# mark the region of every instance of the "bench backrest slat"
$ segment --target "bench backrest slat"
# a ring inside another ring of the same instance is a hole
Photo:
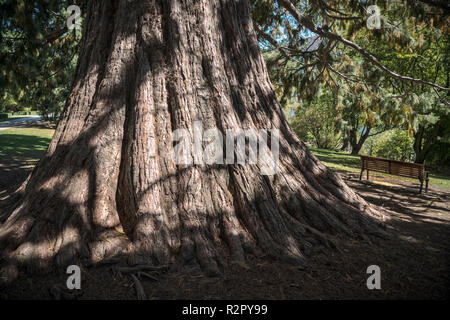
[[[381,172],[401,176],[410,177],[422,179],[425,173],[424,164],[409,163],[400,161],[374,157],[360,155],[363,168],[369,170]]]

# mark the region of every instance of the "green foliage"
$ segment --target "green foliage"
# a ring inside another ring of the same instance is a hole
[[[414,160],[414,152],[413,148],[414,138],[409,135],[407,131],[400,129],[392,129],[381,134],[368,138],[363,148],[363,152],[370,156],[380,157],[390,159],[410,162]]]
[[[432,145],[431,149],[427,158],[426,164],[429,166],[439,167],[450,172],[450,141],[439,141]]]
[[[302,140],[310,142],[316,147],[330,149],[336,148],[340,142],[340,137],[336,125],[336,119],[337,113],[335,107],[335,100],[331,92],[326,90],[320,90],[316,98],[309,102],[305,102],[298,107],[293,118],[290,121],[292,128]]]
[[[72,0],[46,1],[0,0],[0,85],[2,89],[2,95],[0,99],[0,111],[14,112],[22,111],[24,106],[39,109],[46,115],[45,108],[51,108],[55,115],[59,112],[67,96],[67,89],[71,82],[77,59],[78,43],[81,37],[81,30],[68,30],[66,24],[67,15],[66,8],[72,4],[78,4],[85,11],[86,2]],[[47,103],[51,103],[55,105],[47,106]]]
[[[439,157],[434,155],[434,145],[445,139],[450,128],[445,110],[450,110],[446,93],[415,82],[403,81],[389,75],[381,70],[371,61],[352,48],[330,38],[318,38],[312,48],[307,45],[318,36],[300,24],[275,1],[267,0],[255,0],[253,18],[259,26],[258,38],[266,60],[269,74],[284,108],[295,99],[302,103],[315,100],[318,92],[324,86],[330,89],[337,98],[337,128],[344,140],[353,145],[362,139],[365,128],[371,128],[370,134],[394,128],[405,130],[402,136],[414,137],[417,152],[426,152],[429,159]],[[376,0],[372,1],[342,0],[306,1],[291,1],[301,15],[311,20],[316,26],[353,42],[374,56],[380,64],[397,74],[434,83],[444,87],[450,87],[450,48],[448,8],[443,8],[441,2]],[[381,10],[381,29],[369,29],[366,24],[368,16],[366,7],[376,4]],[[311,136],[296,128],[302,139],[311,140]],[[309,122],[299,118],[304,115],[299,114],[296,122]],[[318,113],[323,115],[323,106],[319,106]],[[305,115],[313,113],[311,108]]]
[[[448,67],[448,18],[444,9],[419,1],[401,1],[380,0],[372,1],[346,0],[336,0],[318,1],[306,0],[304,1],[291,1],[302,15],[309,18],[316,26],[354,42],[372,54],[389,69],[400,74],[415,77],[445,86]],[[318,36],[301,25],[274,0],[255,0],[253,4],[253,18],[260,27],[259,38],[261,46],[266,53],[266,58],[272,80],[277,85],[282,97],[295,95],[302,99],[309,99],[313,97],[320,83],[324,83],[328,86],[346,90],[355,83],[361,84],[365,95],[377,94],[380,89],[386,89],[393,93],[405,93],[413,87],[412,83],[399,81],[388,76],[354,50],[328,38],[314,38]],[[381,29],[368,29],[366,23],[368,18],[367,7],[374,4],[381,8]],[[267,36],[271,37],[273,41],[268,41]],[[343,77],[344,81],[336,80]]]
[[[409,126],[408,128],[411,133],[415,133],[421,125],[431,132],[439,122],[443,123],[446,122],[445,126],[448,130],[442,132],[442,136],[450,134],[450,125],[449,121],[450,113],[450,108],[447,101],[435,95],[432,91],[428,90],[419,94],[417,93],[411,95],[404,99],[405,103],[411,110],[410,121],[408,122]]]

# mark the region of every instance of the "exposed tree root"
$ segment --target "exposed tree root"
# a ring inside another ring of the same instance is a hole
[[[144,288],[143,287],[140,281],[135,275],[132,274],[128,275],[132,278],[136,292],[137,298],[139,300],[147,300],[147,299]]]
[[[58,284],[56,284],[49,289],[50,293],[51,296],[56,300],[75,300],[79,298],[83,293],[81,290],[69,290],[62,285]]]
[[[160,280],[156,277],[146,272],[138,272],[137,275],[139,279],[145,278],[153,281],[158,281]]]
[[[139,266],[127,267],[121,267],[117,266],[113,269],[119,272],[127,274],[132,273],[137,273],[142,272],[140,273],[146,274],[142,271],[148,271],[155,272],[166,271],[168,270],[168,266],[159,266],[141,265],[137,265]]]

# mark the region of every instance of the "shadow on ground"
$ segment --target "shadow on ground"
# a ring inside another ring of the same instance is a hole
[[[277,261],[261,260],[250,256],[248,265],[230,264],[221,277],[208,279],[198,268],[186,268],[179,272],[161,273],[156,281],[142,282],[148,299],[445,299],[449,297],[450,280],[449,276],[450,232],[450,191],[430,186],[428,193],[418,194],[420,184],[395,177],[375,176],[359,181],[358,173],[339,173],[348,185],[369,202],[384,209],[390,218],[387,225],[393,236],[387,240],[374,239],[370,242],[336,238],[340,249],[315,248],[308,268],[294,267]],[[0,200],[13,192],[28,176],[39,157],[43,154],[50,139],[18,135],[8,138],[6,145],[22,145],[0,157]],[[106,267],[82,268],[82,288],[79,299],[136,299],[135,290],[130,279]],[[0,299],[52,299],[51,288],[57,285],[65,285],[68,275],[63,270],[42,276],[24,274],[12,286],[0,289]],[[368,266],[374,264],[381,267],[381,290],[368,290],[366,284]]]
[[[177,272],[159,274],[157,281],[142,281],[148,299],[446,299],[449,295],[449,251],[450,227],[449,193],[431,187],[428,193],[419,195],[418,186],[406,181],[378,177],[370,181],[359,181],[357,174],[341,174],[347,183],[369,202],[385,209],[391,219],[387,224],[393,235],[391,239],[366,241],[336,239],[339,244],[339,250],[316,247],[309,268],[296,267],[275,261],[261,260],[250,256],[248,266],[231,263],[221,277],[209,278],[195,267]],[[82,268],[82,289],[78,299],[135,299],[136,295],[130,279],[115,271],[109,266]],[[68,276],[63,269],[54,273],[42,276],[32,275],[24,275],[11,286],[0,291],[0,299],[52,299],[51,288],[56,285],[65,285]],[[368,275],[366,271],[368,266],[374,264],[381,267],[381,290],[368,290],[366,284]]]

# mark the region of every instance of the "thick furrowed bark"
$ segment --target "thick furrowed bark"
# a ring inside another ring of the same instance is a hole
[[[49,270],[53,265],[64,266],[74,261],[87,259],[94,263],[118,254],[128,254],[132,263],[170,264],[199,263],[208,273],[215,274],[231,259],[244,262],[247,254],[262,255],[304,265],[313,245],[334,246],[329,235],[365,236],[369,234],[384,235],[379,223],[384,217],[357,195],[336,175],[318,161],[297,138],[287,124],[270,83],[254,32],[247,1],[122,1],[115,5],[98,1],[90,1],[77,73],[72,91],[53,139],[44,157],[20,190],[20,202],[4,213],[6,220],[0,228],[0,246],[6,278],[17,276],[17,266],[28,266],[32,269]],[[279,171],[275,176],[262,175],[262,164],[197,164],[177,165],[172,158],[174,150],[171,132],[182,127],[193,142],[195,133],[194,121],[200,121],[204,129],[217,128],[223,133],[228,129],[279,129],[280,141]]]

